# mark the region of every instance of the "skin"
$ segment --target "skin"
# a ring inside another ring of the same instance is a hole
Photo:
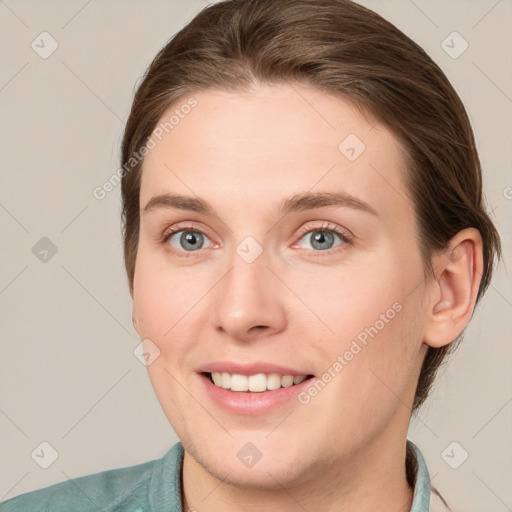
[[[401,146],[389,130],[344,100],[309,87],[259,85],[253,91],[235,94],[211,90],[193,93],[199,104],[145,157],[139,199],[142,209],[154,195],[169,193],[201,198],[212,205],[215,215],[175,208],[157,208],[141,213],[140,236],[132,294],[134,325],[141,339],[150,339],[161,353],[147,369],[161,406],[185,448],[183,471],[184,510],[210,511],[313,510],[346,512],[410,510],[412,499],[404,468],[406,437],[419,372],[428,345],[440,346],[450,342],[461,332],[471,316],[482,267],[480,234],[472,229],[462,231],[433,260],[434,276],[426,278],[418,244],[413,205],[403,179],[406,171]],[[203,393],[197,368],[220,359],[240,362],[267,361],[291,367],[319,377],[349,349],[352,341],[398,302],[402,308],[306,406],[294,398],[270,413],[248,417],[225,411]],[[344,206],[327,206],[280,215],[280,202],[303,192],[343,192],[369,204],[376,214]],[[208,236],[202,249],[187,252],[179,243],[179,235],[166,242],[162,237],[170,227],[201,232]],[[335,240],[332,248],[320,251],[311,245],[311,232],[329,227],[350,235],[350,241]],[[354,134],[366,144],[366,150],[352,163],[337,148],[348,134]],[[247,236],[252,236],[264,251],[253,263],[246,263],[235,250]],[[249,469],[236,456],[247,442],[255,444],[263,457]],[[178,105],[177,101],[162,118],[163,122]]]

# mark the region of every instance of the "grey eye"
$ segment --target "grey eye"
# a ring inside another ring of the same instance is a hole
[[[300,245],[304,240],[307,245],[309,242],[309,247],[301,245],[301,248],[320,250],[318,251],[330,249],[344,242],[339,235],[333,232],[324,230],[314,230],[307,233],[303,236],[299,242]],[[338,240],[338,243],[335,242]]]
[[[186,230],[182,230],[175,233],[170,237],[169,242],[175,248],[187,251],[195,251],[201,249],[205,245],[205,241],[209,241],[209,239],[203,234],[197,231]]]

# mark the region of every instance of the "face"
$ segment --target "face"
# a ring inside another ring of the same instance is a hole
[[[365,451],[377,450],[382,440],[401,442],[408,425],[415,387],[425,347],[423,340],[426,288],[412,202],[404,184],[405,164],[398,141],[384,126],[364,116],[348,102],[309,87],[262,86],[251,92],[234,94],[211,90],[192,94],[198,104],[177,122],[146,156],[142,171],[140,235],[133,290],[133,313],[139,335],[149,343],[157,357],[148,366],[150,378],[162,408],[190,456],[211,474],[239,485],[274,487],[277,477],[281,485],[292,485],[355,460]],[[174,104],[160,121],[165,122],[188,98]]]

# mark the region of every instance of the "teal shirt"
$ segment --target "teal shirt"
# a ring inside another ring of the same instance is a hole
[[[181,477],[184,449],[179,441],[160,459],[135,466],[106,471],[73,479],[15,497],[0,504],[0,512],[159,512],[182,512],[181,502]],[[429,512],[430,492],[430,480],[425,462],[419,450],[411,441],[406,441],[415,453],[418,464],[411,512]]]

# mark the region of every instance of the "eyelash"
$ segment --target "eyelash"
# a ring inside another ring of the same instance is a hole
[[[353,241],[353,236],[346,231],[329,222],[325,222],[319,226],[312,226],[308,225],[304,226],[299,230],[298,239],[293,245],[296,245],[302,238],[305,234],[317,231],[330,233],[338,235],[342,243],[334,248],[322,251],[317,251],[299,248],[299,250],[307,251],[313,257],[321,257],[328,256],[343,250],[345,245],[350,245]]]
[[[316,231],[332,233],[338,235],[342,243],[334,248],[323,251],[312,251],[308,249],[298,248],[311,253],[313,257],[320,257],[330,255],[343,249],[344,246],[352,243],[353,237],[330,222],[326,222],[319,226],[305,226],[300,229],[297,241],[292,245],[295,245],[302,239],[305,234]],[[168,244],[171,237],[175,234],[182,231],[188,231],[197,232],[209,238],[207,234],[193,225],[180,225],[166,230],[162,236],[161,242],[169,252],[180,257],[188,258],[193,257],[202,252],[201,250],[195,251],[177,251]]]
[[[188,231],[197,232],[209,238],[203,231],[195,226],[191,225],[180,225],[166,230],[162,236],[161,242],[165,247],[167,251],[174,255],[181,257],[188,258],[197,256],[196,252],[197,253],[201,253],[201,250],[195,251],[177,251],[169,245],[169,241],[172,236],[177,233],[183,231]]]

